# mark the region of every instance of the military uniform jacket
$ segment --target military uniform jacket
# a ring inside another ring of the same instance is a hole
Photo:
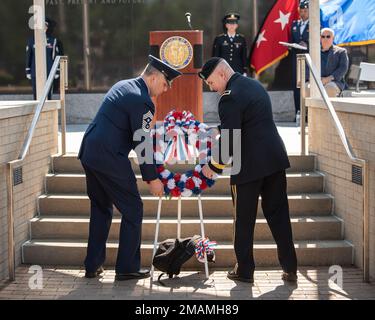
[[[294,20],[292,23],[291,32],[291,38],[290,42],[299,44],[302,41],[306,43],[308,48],[309,46],[309,22],[307,22],[307,23],[304,30],[301,35],[301,32],[300,34],[302,20],[298,20]],[[297,61],[297,54],[306,53],[309,51],[296,49],[291,49],[292,61],[292,79],[294,86],[296,83]],[[307,80],[309,74],[308,69],[309,71],[307,64],[306,65],[306,74]]]
[[[302,20],[296,20],[292,22],[291,33],[291,42],[299,44],[302,41],[309,45],[309,23],[308,21],[302,34],[300,33]],[[299,51],[298,53],[302,52],[306,53],[306,51],[298,50]]]
[[[48,35],[46,35],[46,55],[47,73],[47,77],[52,67],[55,57],[59,55],[62,55],[62,51],[61,44],[56,38]],[[29,38],[26,48],[26,65],[25,70],[26,74],[30,74],[35,79],[35,43],[34,36]],[[57,73],[59,75],[59,67]]]
[[[246,72],[247,64],[247,46],[246,41],[244,36],[240,34],[236,34],[232,42],[227,34],[221,34],[215,38],[213,46],[212,57],[220,57],[225,59],[233,69],[235,72],[244,73]]]
[[[133,136],[138,129],[143,130],[145,135],[148,134],[151,128],[151,123],[155,109],[154,105],[149,95],[147,85],[141,77],[133,79],[120,81],[113,86],[105,96],[101,106],[96,116],[86,131],[82,142],[78,157],[82,163],[96,170],[111,176],[127,179],[134,182],[136,181],[128,156],[131,150],[144,140],[138,141],[134,141]],[[155,180],[158,176],[155,163],[156,162],[140,164],[140,168],[143,180],[148,181]]]
[[[225,129],[233,130],[234,129],[241,129],[241,168],[239,173],[235,175],[231,175],[231,184],[236,185],[254,181],[290,167],[286,150],[283,141],[279,135],[273,119],[271,102],[268,94],[261,84],[256,80],[235,73],[230,79],[227,84],[226,90],[221,97],[219,103],[219,115],[221,123],[220,126],[221,132]],[[212,157],[209,163],[210,168],[217,173],[221,173],[227,162],[222,159],[215,159]],[[230,138],[229,147],[229,155],[233,156],[233,140]],[[218,142],[221,147],[221,137]]]

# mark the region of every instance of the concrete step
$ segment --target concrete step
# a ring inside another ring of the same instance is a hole
[[[22,262],[27,264],[50,265],[65,265],[82,266],[86,253],[86,249],[87,245],[86,241],[70,240],[46,240],[34,239],[23,244],[22,249]],[[338,265],[344,266],[353,264],[352,256],[353,246],[349,242],[342,240],[338,241],[296,241],[295,244],[299,266]],[[272,242],[254,242],[254,255],[257,266],[279,266],[277,255],[276,245]],[[232,244],[228,242],[224,242],[219,244],[215,251],[216,255],[216,264],[210,264],[210,268],[229,268],[233,266],[236,260]],[[118,245],[114,242],[107,242],[107,253],[106,266],[112,266],[115,264]],[[143,266],[150,266],[153,246],[151,242],[142,244],[141,250]],[[204,265],[200,263],[193,257],[183,265],[184,269],[204,270]]]
[[[90,203],[87,195],[41,195],[39,198],[39,214],[43,216],[89,216],[90,208]],[[288,198],[291,216],[329,215],[332,211],[332,196],[322,193],[306,193],[302,194],[289,194]],[[214,217],[233,217],[233,209],[232,198],[229,196],[202,196],[202,205],[205,218]],[[191,197],[187,198],[182,198],[182,215],[184,218],[189,217],[198,217],[198,204],[197,197]],[[158,198],[151,196],[142,196],[144,207],[144,217],[156,217],[157,212]],[[177,217],[177,199],[173,198],[169,200],[162,201],[162,217]],[[260,200],[258,212],[262,212]],[[114,214],[118,214],[116,209]]]
[[[61,239],[65,238],[74,239],[87,239],[89,228],[89,218],[83,217],[36,217],[31,220],[31,238],[42,239]],[[293,234],[295,240],[337,240],[342,239],[342,221],[338,218],[334,216],[328,216],[326,217],[314,217],[310,218],[302,217],[295,217],[291,219]],[[219,242],[224,241],[232,241],[233,237],[233,219],[211,218],[204,221],[205,232],[208,237]],[[177,234],[177,219],[162,219],[160,227],[159,239],[175,238]],[[199,219],[183,219],[181,222],[181,237],[187,237],[197,234],[201,234],[200,229],[200,223]],[[254,238],[257,241],[270,241],[273,239],[269,228],[266,219],[257,219],[256,224]],[[153,241],[155,233],[156,219],[144,219],[142,226],[142,240],[147,241]],[[109,237],[110,240],[118,240],[118,237],[120,229],[121,219],[115,218],[112,222]]]
[[[62,156],[56,156],[52,158],[52,165],[51,172],[56,173],[82,173],[84,172],[80,162],[77,158],[77,154],[72,153]],[[287,170],[289,172],[309,172],[314,170],[315,166],[315,156],[311,155],[289,155],[289,159],[292,167]],[[184,172],[194,167],[194,165],[178,164],[173,166],[172,170],[175,172]],[[135,155],[132,151],[129,157],[130,157],[132,161],[133,169],[138,175],[140,171],[138,166],[134,162]]]
[[[52,174],[47,174],[46,178],[47,194],[56,193],[60,194],[79,193],[86,193],[86,180],[84,174]],[[323,174],[316,172],[305,172],[301,173],[287,173],[287,189],[288,193],[306,193],[323,192],[323,187],[324,178]],[[227,176],[223,176],[218,178],[214,186],[205,190],[204,195],[230,195],[230,178]],[[150,195],[148,186],[142,179],[141,175],[136,175],[139,192],[143,195]]]

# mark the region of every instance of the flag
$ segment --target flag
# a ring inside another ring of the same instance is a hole
[[[375,43],[375,0],[320,0],[321,26],[333,29],[335,33],[335,44],[342,45],[363,45]]]
[[[277,0],[267,15],[259,31],[251,51],[250,62],[252,68],[259,74],[272,65],[288,55],[288,49],[279,43],[279,41],[288,42],[290,41],[291,33],[291,26],[293,21],[299,18],[298,8],[299,4],[299,0]]]

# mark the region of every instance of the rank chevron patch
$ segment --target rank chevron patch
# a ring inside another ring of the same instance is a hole
[[[145,132],[149,132],[151,128],[151,124],[153,117],[153,113],[152,115],[151,111],[149,111],[143,115],[142,126],[142,128]]]

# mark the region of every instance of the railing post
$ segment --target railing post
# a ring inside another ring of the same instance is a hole
[[[306,114],[305,102],[306,94],[306,62],[304,54],[297,54],[297,88],[300,88],[300,139],[301,155],[306,155],[306,120],[305,122]]]
[[[369,213],[369,174],[368,161],[364,160],[362,168],[363,168],[363,207],[364,205],[363,212],[363,258],[364,282],[370,282],[370,273],[369,268],[370,264],[369,257],[370,252],[369,243]]]
[[[8,264],[9,280],[14,282],[15,278],[15,256],[14,233],[14,213],[13,190],[13,166],[10,161],[6,166],[7,200],[7,213],[8,235]]]
[[[300,59],[300,74],[301,72],[300,81],[300,121],[301,143],[301,155],[306,155],[306,109],[305,105],[306,93],[306,64],[305,57],[303,54]]]
[[[66,99],[65,95],[65,91],[67,84],[67,73],[66,75],[67,67],[67,61],[65,57],[60,60],[60,99],[61,107],[60,111],[61,119],[61,145],[62,149],[61,151],[62,155],[66,155],[66,118],[65,99]]]
[[[301,80],[301,71],[300,73],[301,65],[301,57],[298,53],[297,58],[297,64],[296,73],[297,71],[296,78],[296,87],[299,88],[300,88]]]

